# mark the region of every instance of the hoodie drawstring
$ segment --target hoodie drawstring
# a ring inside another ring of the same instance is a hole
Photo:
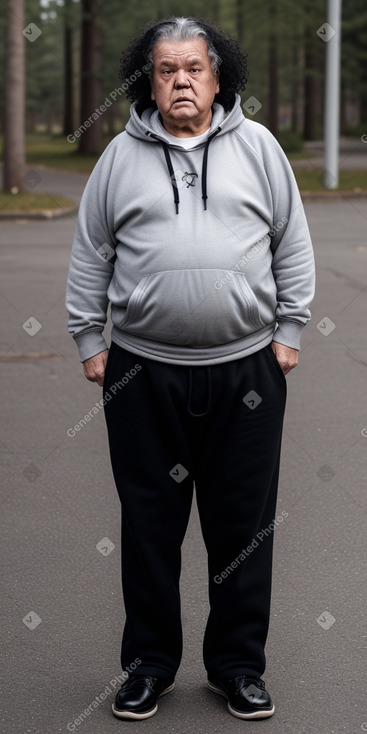
[[[210,135],[207,140],[205,145],[202,168],[202,197],[204,205],[204,210],[208,209],[207,208],[207,167],[208,153],[209,145],[213,138],[220,132],[221,128],[220,127]]]
[[[174,201],[176,209],[176,214],[180,213],[179,212],[179,199],[178,186],[171,159],[169,152],[168,146],[166,142],[162,141],[162,144],[165,155],[168,168],[171,180],[174,196]]]
[[[207,171],[208,151],[210,143],[215,136],[222,130],[219,126],[207,139],[205,145],[202,167],[202,197],[205,211],[207,208]],[[179,212],[179,196],[178,185],[174,171],[167,143],[165,141],[161,141],[165,156],[174,194],[174,201],[177,215]]]

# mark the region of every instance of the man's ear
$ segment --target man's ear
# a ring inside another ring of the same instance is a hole
[[[154,91],[153,74],[153,70],[152,70],[149,77],[151,88],[151,99],[153,100],[157,99],[156,98]]]

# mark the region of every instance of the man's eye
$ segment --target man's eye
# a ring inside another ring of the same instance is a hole
[[[165,75],[169,75],[172,74],[172,70],[167,70],[163,71],[164,76]]]
[[[194,73],[199,71],[199,68],[195,68],[197,67],[193,68],[192,67],[191,72],[192,72]]]

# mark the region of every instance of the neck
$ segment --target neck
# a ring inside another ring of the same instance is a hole
[[[163,119],[160,115],[161,122],[166,131],[170,134],[176,137],[192,137],[200,135],[206,132],[210,127],[212,116],[211,109],[209,113],[204,120],[196,121],[187,120],[180,122],[181,121]]]

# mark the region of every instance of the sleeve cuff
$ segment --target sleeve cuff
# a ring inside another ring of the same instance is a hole
[[[79,353],[80,361],[83,362],[88,359],[105,350],[108,349],[106,342],[101,331],[95,330],[93,331],[83,332],[72,336],[73,337],[77,345]]]
[[[294,349],[300,350],[300,344],[303,331],[305,325],[293,321],[281,320],[278,323],[278,327],[274,333],[273,340],[274,341]]]

